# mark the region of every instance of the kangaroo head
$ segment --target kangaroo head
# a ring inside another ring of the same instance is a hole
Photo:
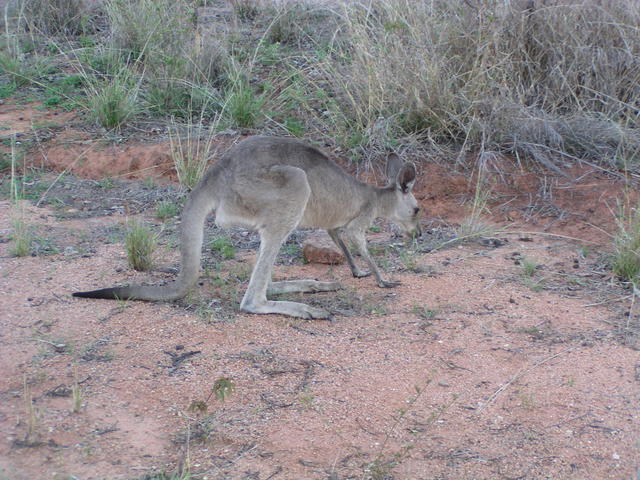
[[[403,162],[396,153],[391,153],[387,159],[387,166],[386,171],[388,182],[388,188],[393,188],[394,199],[390,209],[389,219],[401,228],[405,237],[421,236],[420,217],[420,209],[417,201],[412,192],[412,189],[416,179],[416,166],[411,162]]]

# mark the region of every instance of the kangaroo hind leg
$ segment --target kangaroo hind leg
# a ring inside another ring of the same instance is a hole
[[[303,215],[310,193],[310,189],[304,170],[288,166],[277,166],[270,168],[274,181],[270,183],[267,178],[263,178],[260,187],[267,189],[259,193],[254,187],[253,195],[261,197],[262,204],[259,230],[261,242],[257,260],[247,289],[241,303],[241,309],[250,313],[263,314],[273,313],[303,318],[328,318],[331,314],[323,309],[312,307],[302,303],[286,301],[268,301],[266,295],[270,284],[274,293],[289,291],[294,287],[300,292],[305,283],[272,282],[273,265],[279,250],[290,233],[299,223]],[[315,288],[329,288],[335,286],[328,282],[316,282]],[[307,289],[312,285],[306,284]]]

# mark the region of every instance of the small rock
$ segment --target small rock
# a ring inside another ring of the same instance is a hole
[[[312,263],[333,264],[339,264],[343,263],[345,259],[343,254],[340,250],[338,246],[334,244],[330,237],[325,232],[315,232],[306,238],[302,245],[303,252],[303,256],[306,262]]]

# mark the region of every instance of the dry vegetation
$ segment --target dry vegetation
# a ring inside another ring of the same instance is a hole
[[[188,122],[201,122],[222,115],[218,128],[259,128],[275,133],[322,137],[352,152],[356,158],[369,157],[377,148],[403,145],[440,150],[452,161],[464,161],[464,152],[491,151],[512,153],[518,161],[533,160],[553,169],[573,161],[588,160],[609,169],[636,169],[639,139],[636,122],[640,90],[640,7],[636,2],[532,1],[409,2],[405,0],[333,3],[321,7],[290,1],[273,6],[264,1],[214,2],[153,0],[92,2],[91,8],[79,0],[12,0],[6,8],[2,55],[3,95],[10,96],[19,87],[50,102],[88,109],[99,124],[110,129],[136,125],[148,114],[167,120],[174,116]],[[202,17],[207,8],[232,9],[232,24],[211,38]]]

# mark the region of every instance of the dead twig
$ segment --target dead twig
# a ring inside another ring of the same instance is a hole
[[[505,383],[494,392],[487,400],[484,404],[479,407],[477,411],[480,412],[482,411],[489,405],[503,392],[513,384],[536,368],[546,363],[551,360],[556,358],[577,348],[578,347],[570,347],[562,351],[548,357],[532,365],[532,366],[522,370]]]
[[[170,356],[172,361],[172,365],[168,375],[170,375],[180,368],[182,362],[188,358],[201,353],[201,351],[188,351],[181,354],[177,354],[173,352],[169,351],[162,352]]]

